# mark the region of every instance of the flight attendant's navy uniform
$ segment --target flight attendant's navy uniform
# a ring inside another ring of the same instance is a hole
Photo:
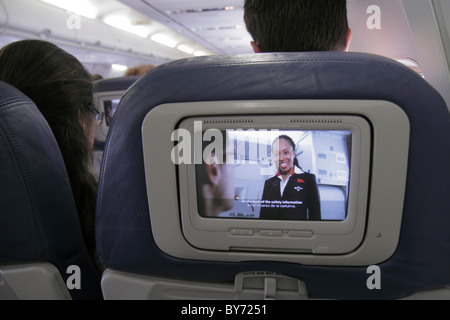
[[[277,220],[321,220],[320,205],[319,195],[315,175],[307,173],[298,174],[294,173],[289,178],[282,195],[280,189],[281,180],[279,174],[267,180],[266,180],[262,197],[262,205],[260,215],[260,219]]]

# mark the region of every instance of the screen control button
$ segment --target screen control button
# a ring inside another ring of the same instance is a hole
[[[313,237],[313,233],[310,231],[289,231],[288,234],[289,237],[300,238],[311,238]]]
[[[230,232],[231,235],[240,236],[253,236],[254,234],[254,230],[248,229],[231,229]]]
[[[263,236],[280,237],[283,235],[283,231],[279,230],[260,230],[259,233],[259,235]]]

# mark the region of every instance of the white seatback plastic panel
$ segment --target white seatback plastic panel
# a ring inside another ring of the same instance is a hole
[[[71,300],[70,294],[59,272],[56,267],[49,263],[43,262],[43,263],[12,265],[0,265],[0,300]]]

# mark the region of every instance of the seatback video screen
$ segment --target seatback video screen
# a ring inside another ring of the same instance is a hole
[[[120,99],[113,99],[109,100],[105,100],[104,103],[105,123],[108,128],[111,124],[113,117],[118,106],[120,101]]]
[[[210,136],[202,144],[202,163],[196,165],[196,180],[197,202],[199,215],[205,218],[228,218],[278,220],[342,221],[346,219],[351,155],[351,131],[343,130],[322,130],[308,131],[275,129],[273,130],[234,130],[218,131],[212,134],[202,130],[202,136]]]

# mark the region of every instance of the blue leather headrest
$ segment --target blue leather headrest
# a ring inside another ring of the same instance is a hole
[[[400,298],[421,290],[450,284],[450,200],[450,173],[448,165],[450,161],[450,117],[446,104],[438,93],[416,73],[390,59],[368,54],[356,53],[323,52],[319,53],[280,53],[234,56],[211,56],[177,61],[157,67],[135,83],[125,95],[116,113],[106,145],[104,162],[101,172],[97,212],[97,238],[100,256],[106,267],[122,271],[197,281],[232,282],[236,273],[259,270],[277,272],[300,279],[306,283],[310,297],[347,299]],[[152,108],[164,103],[248,99],[350,99],[387,100],[400,106],[409,118],[411,127],[410,148],[405,199],[400,239],[397,250],[391,258],[380,265],[382,277],[382,290],[367,290],[367,267],[318,267],[276,262],[250,262],[232,263],[182,260],[167,255],[159,250],[153,239],[150,223],[144,169],[141,130],[143,119]]]
[[[85,246],[74,200],[62,156],[51,130],[46,121],[33,102],[19,91],[6,83],[0,81],[0,263],[18,263],[47,261],[52,263],[57,267],[65,282],[71,274],[67,272],[67,266],[76,265],[81,268],[81,290],[70,290],[73,299],[102,299],[99,284],[99,276]]]

